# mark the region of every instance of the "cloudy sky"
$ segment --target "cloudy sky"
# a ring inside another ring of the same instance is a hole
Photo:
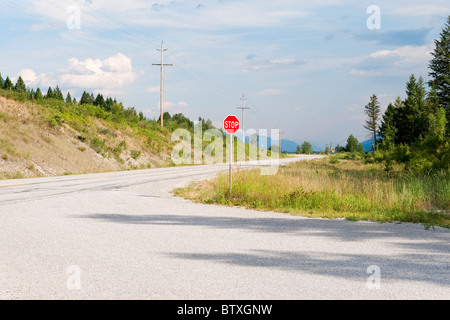
[[[117,98],[127,107],[134,107],[150,118],[159,117],[159,88],[160,70],[152,63],[160,63],[160,54],[157,50],[163,40],[166,50],[163,62],[175,65],[165,69],[165,108],[172,113],[181,112],[192,119],[209,118],[218,126],[227,114],[241,115],[242,94],[246,95],[246,128],[261,129],[275,129],[281,123],[284,138],[300,142],[307,140],[318,146],[345,144],[347,137],[353,133],[361,142],[368,137],[363,128],[364,108],[373,93],[378,96],[383,108],[398,96],[404,97],[405,84],[411,74],[428,79],[428,65],[430,54],[450,12],[448,0],[420,1],[416,0],[376,1],[319,0],[313,1],[289,0],[183,0],[177,1],[107,0],[0,0],[0,73],[15,80],[20,74],[29,86],[46,90],[57,85],[65,92],[79,98],[84,90]],[[372,10],[374,5],[380,9],[380,16]]]

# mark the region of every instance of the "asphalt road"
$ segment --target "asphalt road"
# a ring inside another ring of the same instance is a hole
[[[10,181],[0,181],[0,299],[160,299],[167,300],[218,299],[222,300],[249,299],[289,300],[310,299],[450,299],[450,231],[441,228],[426,230],[419,224],[384,224],[338,220],[311,219],[270,212],[258,212],[245,209],[196,204],[170,195],[170,190],[196,179],[211,177],[228,167],[222,165],[163,169]]]

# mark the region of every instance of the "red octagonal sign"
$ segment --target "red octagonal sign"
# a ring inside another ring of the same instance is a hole
[[[224,122],[223,127],[226,132],[230,134],[234,134],[238,131],[240,127],[240,123],[238,118],[237,117],[233,115],[229,115],[229,116],[225,118]]]

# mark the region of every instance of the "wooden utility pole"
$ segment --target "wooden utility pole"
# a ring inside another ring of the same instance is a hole
[[[242,99],[241,97],[242,103],[242,107],[238,107],[237,109],[242,109],[242,124],[243,140],[244,146],[245,144],[245,110],[251,109],[247,107],[245,107],[245,100],[248,100],[245,98],[245,94],[244,93]]]
[[[283,132],[282,131],[282,126],[280,121],[279,126],[279,152],[281,155],[282,151],[282,145],[281,147],[282,139],[282,133],[285,133]]]
[[[173,66],[173,64],[164,64],[164,52],[168,50],[166,49],[164,49],[164,45],[163,40],[161,44],[161,49],[156,49],[157,51],[161,51],[161,63],[159,64],[153,64],[153,66],[160,66],[161,68],[161,74],[160,79],[161,77],[160,90],[160,102],[161,122],[161,127],[164,128],[164,122],[163,118],[164,110],[163,106],[164,102],[163,93],[163,74],[164,66]]]

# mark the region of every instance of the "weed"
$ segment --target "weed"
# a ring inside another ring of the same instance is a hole
[[[398,171],[386,172],[381,164],[366,164],[362,161],[350,160],[343,160],[331,165],[329,161],[299,162],[286,166],[273,176],[262,176],[258,170],[242,171],[233,173],[233,194],[229,194],[228,174],[223,174],[208,182],[194,183],[186,188],[175,190],[176,194],[201,202],[243,206],[260,210],[270,210],[308,216],[328,218],[345,218],[352,221],[365,220],[384,222],[413,222],[450,228],[450,215],[435,210],[446,212],[450,209],[450,171],[442,171],[433,175],[405,175]]]
[[[97,153],[101,154],[103,151],[105,147],[105,142],[96,137],[92,139],[90,144],[91,148],[95,150]]]
[[[141,154],[141,152],[140,151],[132,150],[131,153],[131,157],[135,160],[137,160]]]

